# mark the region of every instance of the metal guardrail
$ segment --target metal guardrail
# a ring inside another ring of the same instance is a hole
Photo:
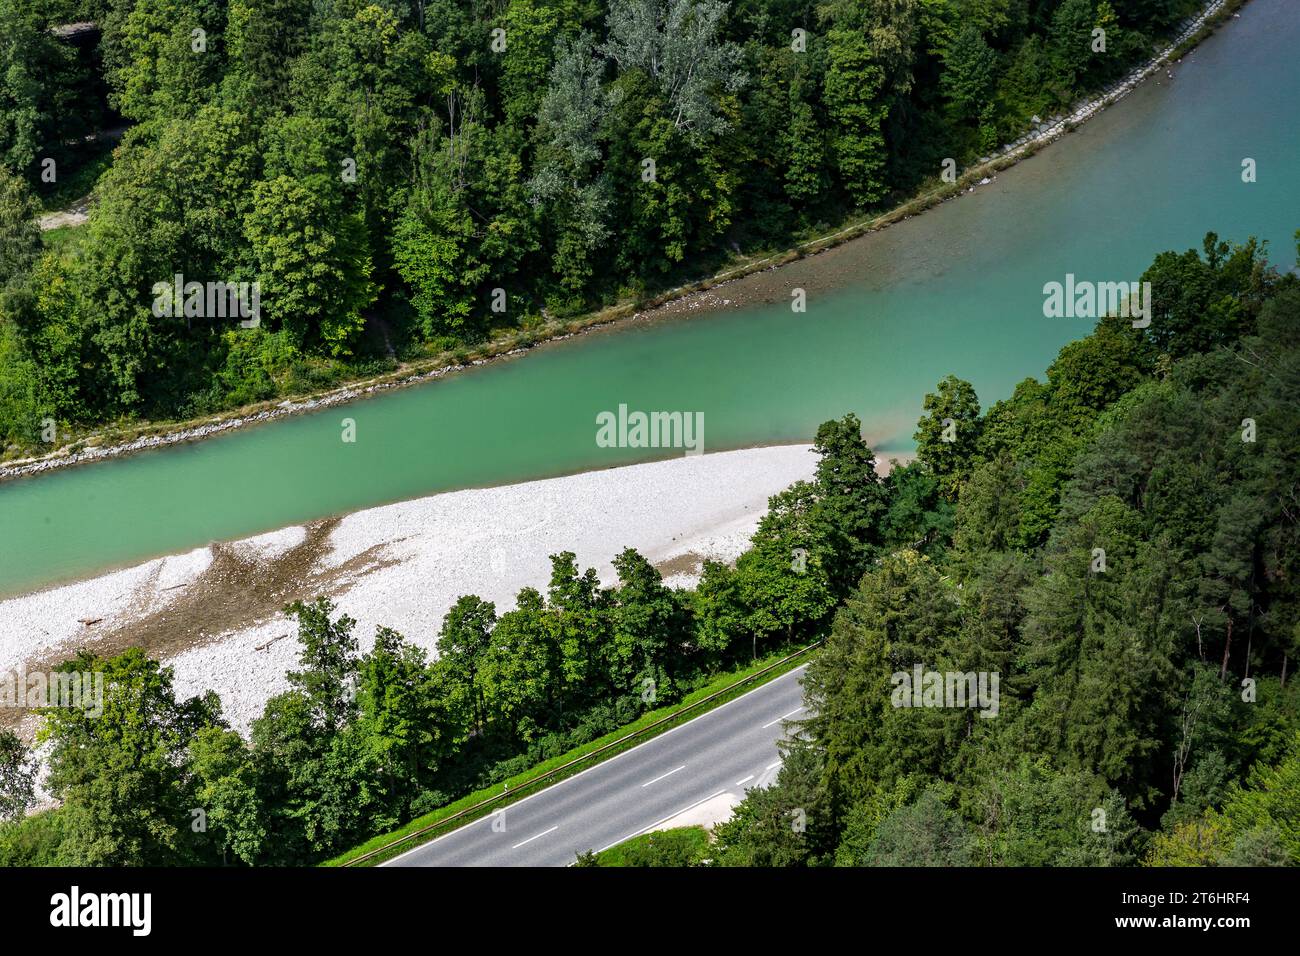
[[[554,777],[579,764],[646,734],[668,722],[672,721],[794,660],[824,643],[819,640],[800,649],[773,663],[703,698],[626,735],[526,781],[511,790],[496,794],[458,812],[343,863],[341,867],[351,867],[474,813],[496,802],[515,797],[527,789]]]

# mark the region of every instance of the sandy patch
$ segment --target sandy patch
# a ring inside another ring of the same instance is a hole
[[[655,832],[690,826],[700,826],[709,831],[715,826],[730,819],[736,806],[741,802],[742,797],[730,792],[724,792],[706,801],[662,822],[654,827]]]

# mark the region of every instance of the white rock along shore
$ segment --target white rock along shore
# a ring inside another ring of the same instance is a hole
[[[701,558],[732,561],[745,550],[771,495],[812,474],[817,460],[809,445],[791,445],[692,456],[499,487],[449,492],[352,513],[331,529],[313,570],[323,572],[351,564],[327,595],[355,620],[362,650],[370,649],[377,624],[391,627],[432,653],[443,615],[459,596],[471,592],[496,603],[498,614],[513,607],[518,590],[528,585],[544,592],[550,576],[549,554],[573,550],[581,567],[595,567],[605,584],[616,580],[610,559],[630,546],[664,569],[668,584],[688,587],[697,580]],[[207,547],[0,602],[0,673],[70,655],[80,648],[95,649],[97,635],[130,632],[132,622],[165,620],[170,608],[182,619],[186,610],[177,606],[213,565],[215,549]],[[290,620],[273,612],[232,630],[206,635],[171,656],[179,696],[217,690],[231,724],[245,733],[269,697],[288,688],[285,673],[296,665],[298,646]],[[262,569],[306,539],[307,528],[296,526],[238,542],[232,547]],[[217,580],[210,587],[229,596],[229,586]]]

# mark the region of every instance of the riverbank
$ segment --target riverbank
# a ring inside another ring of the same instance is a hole
[[[281,609],[290,601],[326,594],[354,619],[363,651],[372,645],[376,626],[390,626],[432,654],[443,615],[461,594],[474,593],[508,611],[523,586],[544,590],[550,575],[549,554],[573,550],[581,566],[596,568],[604,584],[617,580],[611,561],[625,547],[635,548],[659,568],[670,586],[694,586],[705,558],[731,562],[745,550],[771,495],[812,474],[817,460],[809,445],[791,445],[691,456],[500,487],[448,492],[153,560],[119,571],[0,602],[0,672],[46,670],[81,649],[109,655],[135,645],[175,668],[178,695],[218,691],[231,724],[244,731],[271,696],[289,688],[284,674],[295,666],[299,646]]]
[[[764,275],[784,265],[878,231],[988,183],[997,172],[1021,161],[1123,97],[1234,11],[1245,0],[1215,0],[1187,25],[1157,57],[1068,114],[1050,118],[1016,141],[962,173],[954,184],[941,184],[886,213],[846,225],[829,234],[813,238],[781,252],[738,259],[735,265],[706,279],[666,291],[640,303],[622,303],[577,320],[553,323],[530,330],[517,330],[454,362],[446,355],[401,366],[392,372],[307,396],[261,403],[198,420],[180,423],[132,423],[79,436],[46,455],[17,459],[0,466],[0,481],[197,440],[290,415],[307,413],[351,402],[386,390],[422,383],[486,363],[516,357],[539,345],[553,343],[620,323],[688,313],[697,314],[737,306],[752,298],[744,283],[751,279],[760,291]]]

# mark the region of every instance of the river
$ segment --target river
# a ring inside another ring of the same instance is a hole
[[[1157,251],[1198,246],[1207,229],[1233,239],[1265,238],[1284,269],[1294,263],[1293,231],[1300,226],[1300,4],[1292,0],[1253,0],[1228,25],[1182,61],[1171,81],[1162,73],[1077,131],[971,193],[893,227],[753,280],[772,299],[701,316],[632,323],[536,349],[527,355],[315,414],[288,418],[214,439],[0,484],[0,595],[10,595],[160,555],[378,504],[459,488],[512,482],[664,457],[664,451],[597,447],[596,415],[619,408],[703,412],[705,451],[809,440],[819,422],[854,410],[881,455],[908,450],[924,393],[949,372],[972,381],[985,405],[1009,395],[1019,379],[1041,375],[1061,345],[1090,331],[1092,321],[1044,318],[1042,286],[1071,272],[1081,279],[1135,281]],[[1247,156],[1257,162],[1258,182],[1242,183],[1240,165]],[[807,289],[807,312],[791,311],[790,289]],[[344,418],[354,419],[356,442],[342,441]]]

